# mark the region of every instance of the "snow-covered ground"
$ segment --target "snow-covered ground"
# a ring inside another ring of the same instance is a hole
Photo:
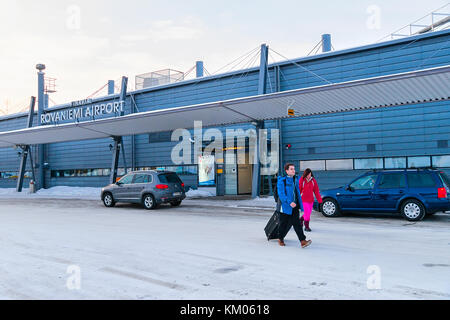
[[[105,208],[100,201],[67,199],[59,200],[29,198],[20,200],[3,197],[0,201],[0,241],[2,245],[0,264],[0,298],[5,299],[450,299],[450,214],[437,214],[417,223],[410,223],[400,218],[387,215],[354,215],[329,219],[314,211],[311,224],[313,232],[306,235],[314,241],[310,247],[301,249],[292,229],[286,238],[287,247],[279,247],[276,241],[266,241],[263,229],[272,212],[269,199],[254,200],[265,204],[257,208],[242,207],[238,200],[223,206],[209,199],[185,200],[180,207],[162,206],[158,209],[147,211],[136,205],[121,204],[113,208]]]

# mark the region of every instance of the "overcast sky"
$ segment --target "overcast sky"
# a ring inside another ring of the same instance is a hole
[[[37,79],[35,65],[43,62],[46,66],[46,75],[55,78],[58,92],[51,94],[51,100],[59,104],[85,98],[111,79],[115,80],[126,74],[134,85],[134,75],[169,68],[187,72],[194,65],[196,60],[203,60],[208,71],[212,73],[247,52],[263,43],[268,44],[270,48],[290,58],[305,56],[316,44],[323,33],[331,33],[334,50],[338,50],[372,43],[449,2],[438,0],[416,1],[317,0],[313,1],[275,0],[244,1],[240,0],[215,1],[197,0],[184,1],[178,0],[163,1],[141,0],[118,1],[114,0],[64,1],[0,0],[0,66],[2,72],[0,82],[0,115],[5,112],[19,111],[28,105],[30,96],[37,94]]]

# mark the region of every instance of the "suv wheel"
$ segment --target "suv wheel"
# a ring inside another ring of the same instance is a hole
[[[323,200],[323,202],[321,205],[321,210],[322,214],[326,217],[335,217],[340,215],[340,210],[338,205],[336,201],[333,199],[328,198],[328,199]]]
[[[407,200],[402,204],[401,211],[402,216],[409,221],[419,221],[423,219],[426,213],[423,204],[417,200],[412,199],[408,199],[410,200]]]
[[[175,207],[180,205],[182,201],[180,200],[176,201],[174,201],[170,202],[171,206],[174,206]]]
[[[153,195],[149,194],[147,194],[143,196],[142,203],[145,209],[149,209],[147,210],[154,209],[156,206],[156,202]]]
[[[115,204],[115,202],[113,198],[111,193],[108,192],[103,195],[103,202],[106,207],[113,207]]]

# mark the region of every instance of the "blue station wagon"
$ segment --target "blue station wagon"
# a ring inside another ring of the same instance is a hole
[[[368,172],[357,178],[347,185],[339,188],[321,191],[323,201],[319,209],[317,202],[314,207],[320,210],[324,216],[329,217],[339,216],[343,212],[370,212],[399,213],[406,219],[410,221],[420,221],[428,214],[450,211],[450,179],[443,171],[432,169],[409,169],[405,170],[376,170]]]

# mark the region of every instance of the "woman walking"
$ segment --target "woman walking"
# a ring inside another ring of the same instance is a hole
[[[319,204],[322,203],[322,199],[319,190],[318,184],[313,175],[311,169],[307,168],[304,172],[302,176],[299,181],[299,187],[303,206],[304,210],[304,216],[300,219],[304,221],[305,231],[311,232],[309,224],[314,201],[314,194]]]

